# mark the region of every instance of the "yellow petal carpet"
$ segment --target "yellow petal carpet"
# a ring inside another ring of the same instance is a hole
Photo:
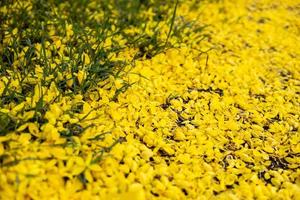
[[[39,103],[39,96],[43,95],[50,104],[45,114],[46,123],[40,126],[37,122],[30,120],[31,111],[25,112],[20,118],[28,122],[0,137],[0,196],[4,199],[205,199],[297,199],[300,195],[300,132],[299,128],[300,106],[300,0],[237,0],[224,0],[222,1],[194,1],[198,5],[191,8],[192,2],[180,2],[177,11],[177,16],[207,25],[203,31],[201,41],[192,33],[185,36],[183,44],[166,50],[152,57],[137,60],[123,69],[122,76],[110,76],[87,93],[78,94],[72,97],[66,95],[53,102],[58,90],[54,83],[45,88],[40,85],[35,86],[36,93],[22,104],[12,104],[1,109],[1,117],[15,116],[30,103]],[[129,48],[116,56],[116,60],[129,59],[138,50]],[[87,75],[83,68],[75,74],[80,85]],[[0,95],[7,81],[3,76],[0,81]],[[79,111],[71,114],[67,110],[73,109],[74,105],[79,105]],[[57,49],[65,45],[58,38],[55,44]],[[87,64],[91,62],[89,55],[83,54],[84,60]],[[35,67],[36,76],[42,73],[42,69]],[[66,137],[66,127],[74,134]],[[12,81],[13,86],[17,89],[19,83]]]

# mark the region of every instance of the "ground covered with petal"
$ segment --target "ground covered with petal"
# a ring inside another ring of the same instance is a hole
[[[135,15],[135,10],[127,15],[126,21],[122,21],[122,12],[109,3],[97,7],[96,1],[89,1],[84,14],[74,9],[68,14],[68,2],[58,5],[52,0],[47,11],[55,17],[45,20],[38,13],[33,13],[34,1],[3,5],[0,10],[3,19],[2,30],[0,81],[0,198],[5,199],[228,199],[295,199],[300,196],[300,132],[299,128],[300,110],[300,0],[238,0],[218,1],[187,1],[171,2],[171,6],[161,4],[155,9],[153,1],[147,5],[142,3],[136,7],[144,12]],[[41,17],[41,24],[19,24],[17,18],[7,17],[23,10],[21,17]],[[79,18],[97,21],[110,27],[104,28],[88,23],[72,23]],[[111,18],[106,18],[107,13],[101,13],[104,7],[110,9]],[[34,33],[37,26],[46,32]],[[57,19],[56,12],[66,13]],[[143,20],[142,25],[133,19]]]

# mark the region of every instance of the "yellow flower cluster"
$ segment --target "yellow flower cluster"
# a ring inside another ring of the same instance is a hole
[[[22,101],[11,98],[2,100],[0,114],[0,198],[5,199],[203,199],[297,199],[300,195],[300,132],[299,128],[300,110],[300,48],[300,24],[299,1],[291,0],[237,0],[205,2],[191,1],[182,1],[177,9],[177,18],[174,24],[181,20],[194,20],[208,25],[201,34],[195,32],[187,33],[182,38],[183,44],[154,55],[143,55],[132,64],[121,67],[122,76],[111,73],[88,90],[82,90],[80,85],[85,84],[92,72],[93,56],[87,52],[75,53],[71,59],[66,56],[71,42],[86,40],[93,50],[96,36],[79,38],[75,37],[76,28],[69,24],[65,24],[64,36],[56,36],[60,30],[53,29],[52,41],[29,46],[39,52],[35,59],[51,61],[47,70],[64,69],[45,78],[44,62],[35,66],[34,73],[23,80],[17,72],[31,52],[26,47],[15,53],[11,70],[6,70],[6,76],[0,76],[0,96],[11,90],[27,94],[20,85],[26,83],[33,88]],[[114,61],[130,61],[142,50],[135,47],[127,47],[121,52],[108,54]],[[102,45],[112,48],[115,41],[125,47],[128,39],[120,37],[113,42],[109,36]],[[64,64],[73,59],[82,65],[74,71],[70,68],[63,68]],[[91,18],[101,21],[104,13],[92,13],[95,0],[89,6]],[[9,44],[11,39],[21,30],[14,30],[4,34],[4,43]],[[150,22],[155,17],[154,10],[150,9],[142,13]],[[162,41],[167,39],[168,27],[165,23],[161,35]],[[142,30],[132,27],[124,31],[133,35]],[[8,8],[2,6],[0,13],[9,13]],[[76,91],[76,86],[82,91],[75,95],[68,94]],[[150,36],[155,34],[151,28],[146,30]],[[149,44],[143,51],[155,48]],[[174,35],[170,43],[178,42]],[[24,8],[31,9],[29,2]],[[107,34],[112,34],[114,30],[110,30]]]

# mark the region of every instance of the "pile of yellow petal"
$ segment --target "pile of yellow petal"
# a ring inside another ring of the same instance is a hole
[[[149,59],[135,60],[134,67],[128,66],[124,69],[123,76],[110,78],[98,84],[98,87],[86,94],[78,95],[72,98],[67,96],[50,105],[44,117],[49,121],[40,128],[36,122],[28,122],[6,135],[0,137],[0,196],[4,199],[130,199],[134,200],[155,199],[297,199],[300,195],[300,47],[300,0],[266,0],[262,1],[250,0],[226,0],[222,1],[200,1],[201,6],[190,9],[190,4],[181,2],[176,15],[188,19],[192,19],[208,25],[204,31],[207,36],[199,43],[191,34],[185,38],[190,43],[176,48],[172,48]],[[34,89],[40,91],[47,97],[49,103],[56,96],[57,88],[52,84],[44,93],[38,84]],[[16,114],[26,105],[19,105],[1,109],[2,113]],[[66,123],[70,130],[82,132],[69,137],[62,137]],[[113,101],[115,92],[121,89],[127,82],[131,85]],[[81,112],[69,114],[72,105],[82,105]],[[0,94],[6,81],[3,77],[0,81]],[[78,75],[79,82],[85,77],[81,71]],[[123,58],[132,53],[125,51]],[[38,102],[38,96],[31,99],[37,98],[32,102]],[[30,118],[29,113],[22,119]]]

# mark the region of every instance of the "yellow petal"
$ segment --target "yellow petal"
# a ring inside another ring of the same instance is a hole
[[[85,71],[81,70],[79,70],[77,74],[77,78],[80,85],[85,78]]]
[[[91,173],[90,170],[85,170],[84,174],[89,183],[93,182],[93,178]]]

